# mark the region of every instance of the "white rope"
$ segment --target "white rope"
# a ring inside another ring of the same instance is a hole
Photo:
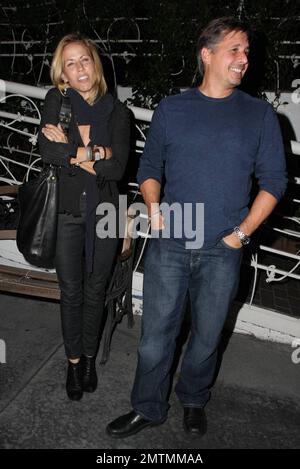
[[[300,261],[298,261],[298,263],[288,272],[284,275],[280,277],[275,278],[276,273],[275,271],[276,267],[277,266],[273,265],[268,266],[268,270],[266,272],[267,277],[266,280],[267,283],[270,283],[274,281],[281,281],[288,277],[291,274],[297,269],[300,264]],[[298,255],[300,253],[300,249],[296,254]]]
[[[251,264],[254,268],[254,275],[252,292],[249,304],[250,308],[252,305],[252,304],[254,297],[257,281],[258,270],[257,261],[258,256],[257,251],[256,253],[252,255],[252,260]]]
[[[142,258],[145,248],[147,242],[150,229],[150,223],[149,223],[147,231],[146,236],[143,243],[140,255],[137,262],[134,270],[133,273],[135,273],[138,268]]]

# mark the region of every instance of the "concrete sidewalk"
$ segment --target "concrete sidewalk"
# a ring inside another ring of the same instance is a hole
[[[66,364],[60,328],[59,303],[12,295],[1,294],[0,299],[0,338],[6,343],[6,363],[0,363],[0,448],[31,448],[156,449],[246,448],[300,448],[300,364],[293,363],[291,356],[295,349],[287,345],[256,340],[250,336],[234,334],[229,339],[212,397],[207,407],[208,433],[202,439],[187,436],[182,429],[182,409],[173,392],[170,399],[171,407],[168,420],[160,427],[146,429],[137,435],[121,440],[112,440],[105,432],[106,424],[116,417],[130,410],[130,394],[136,363],[136,353],[140,330],[140,318],[136,316],[134,329],[127,329],[126,319],[119,325],[113,336],[110,359],[106,365],[98,367],[99,386],[94,394],[85,394],[81,402],[71,402],[65,394],[65,376]],[[174,378],[174,383],[178,376],[178,371]]]

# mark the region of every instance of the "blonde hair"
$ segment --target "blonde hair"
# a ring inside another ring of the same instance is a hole
[[[63,92],[68,86],[62,79],[62,75],[64,66],[63,59],[63,51],[66,46],[72,43],[79,43],[86,47],[92,57],[95,67],[95,73],[96,79],[90,96],[87,101],[91,104],[95,101],[96,97],[105,95],[107,91],[107,85],[104,77],[102,64],[95,45],[93,41],[87,38],[82,37],[80,34],[72,33],[63,37],[58,44],[54,53],[50,71],[50,75],[53,85]]]

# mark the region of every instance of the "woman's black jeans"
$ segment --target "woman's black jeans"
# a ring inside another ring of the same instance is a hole
[[[112,269],[118,243],[118,239],[113,238],[100,239],[95,235],[95,243],[93,272],[88,274],[85,268],[84,252],[85,240],[85,193],[82,193],[80,202],[81,216],[75,216],[68,213],[58,214],[58,220],[57,243],[55,265],[61,291],[61,310],[62,330],[66,354],[68,358],[79,358],[82,354],[94,357],[97,352],[100,328],[103,318],[105,294],[108,279]]]

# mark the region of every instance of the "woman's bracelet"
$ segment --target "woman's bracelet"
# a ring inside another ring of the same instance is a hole
[[[86,161],[93,161],[93,151],[92,147],[88,146],[86,148]]]
[[[105,146],[101,145],[98,145],[93,147],[93,151],[94,161],[98,161],[102,159],[106,159],[106,157],[107,155]],[[97,150],[100,148],[102,148],[104,153],[104,157],[101,157],[101,153]]]
[[[104,154],[104,158],[103,159],[105,160],[107,156],[106,147],[102,145],[101,144],[101,148],[103,148]]]
[[[88,162],[93,161],[97,161],[102,160],[100,159],[106,159],[107,155],[106,149],[105,146],[101,145],[98,145],[93,147],[89,146],[88,146],[85,148],[86,152],[86,160],[84,160]],[[98,148],[102,148],[103,149],[104,157],[102,158]]]

